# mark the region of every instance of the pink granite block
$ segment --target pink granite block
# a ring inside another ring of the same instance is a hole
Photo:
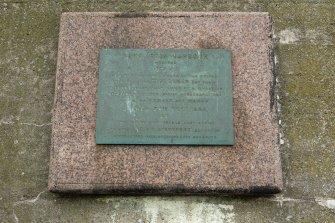
[[[222,193],[253,194],[263,193],[268,194],[281,192],[282,182],[276,107],[274,95],[275,84],[273,71],[271,18],[268,13],[193,13],[182,12],[178,13],[150,13],[140,14],[118,13],[64,13],[61,17],[55,99],[53,112],[52,141],[49,182],[49,190],[57,192],[126,194],[131,193],[142,194],[201,193],[207,194]],[[149,49],[164,48],[224,48],[232,50],[233,60],[233,78],[235,146],[183,146],[149,145],[95,145],[95,129],[99,60],[99,52],[100,48],[145,48]]]

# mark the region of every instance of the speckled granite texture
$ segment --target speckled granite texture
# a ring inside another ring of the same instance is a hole
[[[282,187],[282,183],[279,148],[279,136],[277,123],[272,53],[272,33],[270,16],[266,13],[152,13],[140,14],[118,13],[64,13],[61,18],[55,102],[53,112],[52,143],[49,182],[49,190],[56,192],[129,194],[145,194],[202,193],[206,194],[225,193],[247,194],[278,193]],[[146,145],[95,145],[95,124],[99,52],[101,48],[224,48],[231,49],[233,54],[233,67],[235,146],[231,147],[217,146],[168,146]]]

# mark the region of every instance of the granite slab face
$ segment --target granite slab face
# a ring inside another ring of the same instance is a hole
[[[233,124],[232,93],[231,56],[230,50],[218,49],[143,49],[115,48],[113,49],[104,49],[100,50],[98,96],[96,126],[96,144],[120,144],[197,145],[234,145]]]
[[[61,16],[58,59],[52,130],[52,143],[49,173],[49,190],[62,193],[140,194],[217,194],[221,193],[246,194],[269,194],[281,192],[282,180],[279,147],[279,135],[275,96],[275,84],[271,19],[268,13],[182,13],[146,13],[142,14],[122,13],[66,13]],[[97,145],[95,141],[99,63],[99,51],[104,48],[179,49],[228,49],[232,51],[233,96],[234,118],[234,146],[148,145]]]

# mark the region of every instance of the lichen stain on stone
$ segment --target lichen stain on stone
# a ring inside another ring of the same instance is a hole
[[[300,31],[296,29],[287,29],[280,31],[280,32],[278,36],[279,38],[279,42],[282,44],[292,44],[298,41],[299,41]]]
[[[329,45],[333,45],[332,41],[332,37],[321,31],[322,30],[311,29],[304,31],[298,30],[300,29],[287,29],[280,31],[278,35],[280,44],[296,44],[300,42],[302,43],[304,42],[308,42],[314,45],[314,44]]]
[[[312,30],[307,30],[305,36],[306,39],[313,44],[321,43],[325,45],[332,45],[332,37],[318,30],[310,29]]]
[[[235,216],[234,209],[233,205],[218,204],[218,205],[207,203],[200,202],[188,203],[184,201],[170,201],[154,199],[148,199],[144,201],[144,210],[147,218],[145,222],[154,223],[166,222],[173,223],[201,223],[205,222],[218,223],[231,223],[235,222]]]
[[[322,206],[332,210],[335,214],[335,199],[329,198],[325,198],[317,197],[315,200],[318,204]]]

